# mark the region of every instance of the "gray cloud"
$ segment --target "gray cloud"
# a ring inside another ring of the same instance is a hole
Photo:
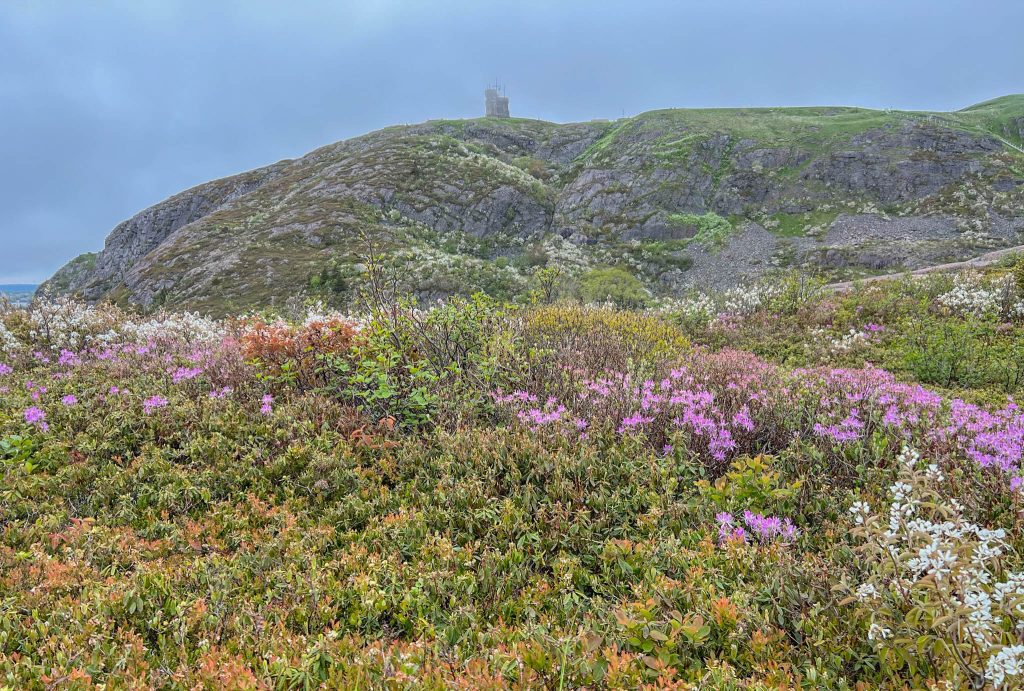
[[[508,86],[514,115],[564,121],[612,118],[664,107],[833,104],[945,110],[1024,89],[1022,84],[1024,5],[1017,0],[932,1],[864,0],[854,3],[784,0],[623,1],[615,0],[465,0],[361,0],[341,2],[250,0],[107,0],[101,4],[49,0],[5,0],[0,13],[0,283],[41,280],[78,252],[98,249],[114,224],[188,186],[302,153],[326,143],[392,124],[481,114],[483,85],[497,76]]]

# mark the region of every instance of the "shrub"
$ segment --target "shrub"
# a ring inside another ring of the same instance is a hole
[[[667,217],[670,222],[682,225],[696,226],[696,233],[693,240],[708,250],[722,245],[732,232],[733,227],[730,221],[713,212],[709,212],[702,215],[690,214],[671,214]]]
[[[499,331],[505,322],[505,311],[498,303],[481,293],[468,299],[456,297],[429,310],[419,310],[410,298],[390,298],[381,294],[372,304],[373,313],[348,357],[324,357],[325,363],[335,376],[333,389],[375,418],[394,417],[405,427],[418,428],[438,421],[438,412],[448,412],[442,417],[445,424],[458,424],[463,415],[473,415],[490,387],[505,384],[501,361],[510,346]]]
[[[619,307],[642,307],[648,303],[650,296],[639,279],[623,269],[607,267],[592,270],[580,277],[580,296],[585,302],[594,303],[610,303]]]
[[[568,367],[595,374],[605,370],[624,370],[634,366],[642,368],[665,363],[676,358],[689,347],[689,342],[679,329],[656,316],[604,307],[583,306],[570,303],[527,309],[521,317],[521,337],[525,346],[535,351],[529,367],[542,367],[543,374],[536,375],[557,378],[555,371]]]
[[[320,362],[324,356],[344,357],[355,344],[359,326],[355,323],[335,317],[318,318],[296,325],[279,320],[270,322],[257,318],[244,319],[240,324],[239,348],[243,357],[259,366],[265,376],[281,383],[295,386],[302,390],[309,390],[326,384],[321,372]]]
[[[946,386],[976,386],[986,380],[989,361],[988,350],[994,336],[994,326],[990,321],[971,317],[960,319],[942,319],[925,315],[915,326],[904,334],[905,366],[913,372],[919,381]]]
[[[907,678],[923,685],[930,680],[943,679],[958,687],[983,688],[987,683],[996,688],[1015,686],[1024,672],[1024,573],[1010,570],[1006,530],[984,528],[967,520],[958,501],[947,499],[942,488],[943,472],[936,463],[927,464],[911,449],[903,449],[899,481],[890,486],[890,505],[884,515],[877,515],[864,501],[856,502],[850,510],[858,527],[853,532],[864,540],[859,549],[865,573],[846,603],[852,604],[878,654],[882,672],[898,684]]]

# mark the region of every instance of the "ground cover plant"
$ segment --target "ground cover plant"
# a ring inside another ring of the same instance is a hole
[[[1024,382],[1024,265],[1007,264],[990,272],[885,282],[837,294],[796,275],[719,295],[699,295],[634,311],[561,302],[510,306],[479,295],[424,309],[394,293],[371,266],[358,319],[312,306],[289,315],[258,314],[219,321],[181,312],[141,315],[60,299],[0,309],[0,686],[8,688],[715,688],[720,689],[1015,688],[1024,680],[1024,578],[1021,507],[1024,413],[1014,400]]]

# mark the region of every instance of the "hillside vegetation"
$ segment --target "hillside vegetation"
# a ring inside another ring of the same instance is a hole
[[[724,289],[792,268],[838,280],[898,271],[963,259],[991,249],[1024,244],[1024,96],[1008,96],[952,113],[881,111],[841,107],[660,110],[614,121],[563,124],[521,119],[444,120],[390,128],[326,146],[299,158],[195,187],[143,211],[114,228],[101,252],[74,260],[46,285],[49,291],[154,308],[167,306],[225,315],[303,295],[343,309],[354,302],[367,244],[385,247],[406,288],[421,301],[482,292],[498,299],[524,299],[545,269],[560,271],[563,296],[585,297],[579,286],[590,271],[614,269],[630,273],[650,296],[679,296],[691,289]]]
[[[622,309],[561,300],[554,266],[520,305],[478,295],[421,310],[381,255],[375,255],[359,279],[354,318],[314,305],[221,320],[163,311],[145,316],[65,298],[0,310],[0,683],[8,688],[472,688],[824,689],[1019,688],[1024,661],[1024,539],[1021,498],[1024,415],[1013,399],[1024,386],[1024,260],[1011,259],[983,274],[936,275],[830,292],[800,274],[722,292],[690,293],[654,308]],[[603,156],[596,138],[581,155]]]

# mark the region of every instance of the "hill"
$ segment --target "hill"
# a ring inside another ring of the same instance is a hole
[[[165,305],[225,314],[299,294],[316,295],[340,307],[350,300],[369,242],[379,246],[398,269],[403,286],[425,299],[481,290],[502,298],[528,291],[537,268],[555,264],[565,271],[564,291],[597,267],[616,266],[636,276],[651,295],[678,295],[692,288],[725,288],[785,267],[804,267],[837,280],[961,260],[988,250],[1019,244],[1024,226],[1024,96],[1007,96],[949,113],[882,111],[845,107],[659,110],[615,121],[561,124],[521,119],[444,120],[390,128],[323,147],[304,156],[191,188],[117,225],[98,254],[75,258],[46,284],[44,289],[146,306]]]

